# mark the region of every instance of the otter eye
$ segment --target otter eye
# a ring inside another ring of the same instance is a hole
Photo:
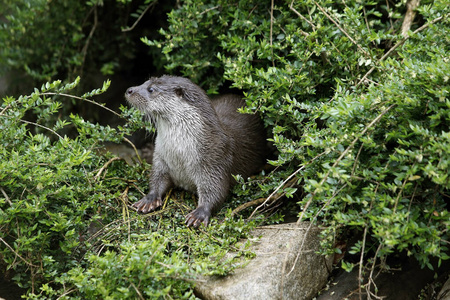
[[[149,93],[153,93],[154,92],[154,88],[152,87],[148,87],[147,89]]]

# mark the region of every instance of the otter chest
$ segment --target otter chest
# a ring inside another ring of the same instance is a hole
[[[175,185],[182,188],[190,191],[197,192],[196,182],[195,178],[199,176],[200,168],[199,157],[200,159],[199,145],[200,141],[190,130],[188,131],[181,127],[173,127],[163,122],[158,124],[157,135],[155,142],[155,150],[162,159],[167,165],[169,169],[169,173]]]

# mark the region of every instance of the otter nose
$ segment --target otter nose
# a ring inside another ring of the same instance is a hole
[[[134,94],[132,93],[134,92],[133,88],[128,88],[126,92],[128,95]]]

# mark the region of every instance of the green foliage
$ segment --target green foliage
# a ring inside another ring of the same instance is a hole
[[[83,54],[80,50],[85,36],[80,20],[85,17],[84,1],[65,1],[53,2],[51,6],[45,1],[5,1],[1,4],[0,15],[4,15],[7,21],[1,24],[0,39],[3,46],[0,53],[0,65],[22,68],[32,76],[41,80],[48,80],[57,74],[59,68],[75,69],[83,63]]]
[[[213,225],[211,232],[196,232],[180,225],[184,216],[179,216],[177,223],[161,222],[157,230],[150,233],[141,232],[132,234],[130,242],[124,241],[116,251],[106,251],[103,256],[91,255],[88,260],[89,268],[74,268],[68,272],[66,280],[73,283],[78,289],[82,299],[118,299],[134,299],[141,297],[152,299],[158,299],[169,296],[176,299],[196,299],[191,290],[194,282],[200,274],[217,275],[223,275],[231,271],[235,266],[236,257],[225,259],[226,249],[238,241],[234,238],[236,223],[227,221],[220,225]],[[241,229],[246,226],[241,222],[238,227]],[[189,242],[189,238],[195,238],[193,242]],[[240,253],[245,255],[245,249]],[[240,232],[238,236],[245,233]]]
[[[71,267],[76,262],[69,258],[80,244],[80,235],[86,231],[91,221],[101,217],[105,212],[95,210],[103,205],[112,206],[117,196],[111,187],[98,183],[95,177],[96,169],[106,162],[106,157],[95,154],[104,140],[120,140],[127,131],[119,132],[111,128],[96,126],[97,138],[78,138],[74,139],[58,134],[64,127],[75,126],[80,132],[80,137],[92,124],[86,122],[82,123],[79,117],[73,117],[73,122],[63,119],[56,120],[52,126],[44,125],[47,119],[59,112],[63,104],[47,94],[60,94],[74,87],[78,81],[62,86],[60,81],[45,85],[41,90],[36,90],[30,95],[15,99],[11,97],[3,99],[0,111],[0,136],[1,142],[0,165],[0,187],[2,194],[0,201],[0,226],[3,238],[1,252],[2,259],[8,266],[16,271],[16,279],[23,287],[29,287],[31,273],[33,281],[48,280],[63,270]],[[130,170],[131,173],[124,177],[135,176],[138,170]],[[27,121],[33,114],[35,121]],[[124,186],[124,181],[117,186]]]
[[[7,71],[13,71],[15,75],[22,79],[24,72],[29,83],[26,87],[32,87],[44,81],[51,81],[57,78],[67,78],[71,80],[84,74],[83,80],[92,78],[101,74],[110,76],[122,72],[127,72],[131,68],[129,61],[136,58],[139,41],[139,35],[138,31],[123,33],[121,28],[126,28],[134,19],[128,15],[135,10],[136,4],[126,0],[102,0],[88,1],[68,0],[58,1],[36,0],[2,0],[0,7],[0,45],[0,75]],[[82,87],[94,87],[87,81]],[[146,6],[152,1],[143,1],[142,6]],[[161,6],[158,11],[163,12],[167,9]],[[10,78],[11,82],[19,79]],[[137,12],[142,13],[141,6]],[[13,82],[22,86],[26,84]]]
[[[153,54],[160,51],[166,60],[156,60],[155,66],[165,65],[168,71],[190,77],[211,93],[216,93],[226,84],[243,91],[248,105],[244,112],[260,112],[278,150],[278,158],[271,162],[277,170],[249,182],[237,177],[239,184],[234,190],[238,199],[223,210],[256,198],[264,198],[273,193],[299,202],[301,218],[319,222],[326,227],[322,243],[330,254],[341,233],[360,233],[348,252],[362,258],[359,262],[341,262],[346,270],[403,251],[429,267],[431,258],[448,259],[450,125],[449,74],[449,7],[445,0],[422,1],[407,38],[399,34],[406,11],[406,2],[346,1],[311,0],[290,2],[235,0],[185,0],[168,14],[169,26],[160,30],[163,39],[155,39],[155,33],[147,31],[138,32]],[[9,69],[24,71],[35,80],[48,81],[52,78],[78,78],[65,86],[59,81],[45,84],[28,96],[4,97],[0,103],[0,267],[11,269],[18,284],[28,289],[29,299],[73,298],[77,299],[196,298],[192,293],[193,279],[202,274],[228,274],[239,262],[224,255],[232,248],[241,256],[251,255],[235,245],[257,223],[233,219],[229,208],[221,223],[214,219],[207,230],[190,230],[183,225],[184,215],[194,206],[177,200],[181,194],[170,194],[162,210],[147,216],[138,216],[128,212],[128,203],[138,200],[146,189],[148,165],[139,162],[132,166],[102,149],[107,142],[119,143],[134,130],[145,126],[137,110],[122,108],[119,114],[90,99],[104,92],[111,83],[78,97],[72,91],[80,82],[78,75],[92,71],[110,75],[125,69],[120,59],[136,56],[136,40],[126,34],[112,34],[104,28],[129,28],[128,13],[137,21],[156,1],[15,1],[5,0],[0,7],[2,19],[0,30],[0,72]],[[94,105],[129,122],[115,128],[92,123],[74,112],[68,115],[71,101]],[[276,213],[269,221],[279,222],[282,218]]]
[[[254,2],[245,0],[225,1],[187,1],[169,14],[170,27],[160,31],[166,39],[154,41],[143,40],[150,46],[161,48],[167,59],[167,69],[172,72],[180,72],[214,91],[228,79],[232,86],[243,90],[248,104],[246,111],[260,111],[266,124],[272,129],[274,143],[279,151],[278,159],[272,164],[284,167],[283,171],[270,174],[270,179],[259,186],[267,195],[290,174],[296,172],[300,190],[305,196],[299,203],[302,210],[301,217],[317,220],[329,227],[324,236],[324,243],[333,248],[336,233],[351,228],[361,232],[361,240],[350,251],[380,258],[395,252],[404,251],[430,267],[430,256],[448,260],[449,194],[449,163],[450,159],[449,132],[450,117],[449,82],[449,7],[446,1],[421,2],[416,19],[407,38],[399,35],[407,5],[365,1],[332,2],[328,1]],[[292,185],[286,185],[279,191],[291,196],[294,191]]]

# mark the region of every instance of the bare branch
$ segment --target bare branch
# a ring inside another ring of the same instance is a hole
[[[98,20],[97,9],[97,5],[93,6],[91,12],[93,11],[94,13],[94,23],[88,36],[81,52],[82,54],[82,59],[80,71],[80,77],[82,76],[84,64],[86,59],[87,53],[89,46],[91,40],[95,32],[98,25]]]
[[[0,237],[0,241],[8,248],[18,257],[24,262],[25,262],[26,265],[36,268],[38,267],[37,265],[33,265],[33,264],[29,262],[24,258],[17,253],[5,240]]]
[[[314,2],[319,9],[320,10],[321,10],[324,15],[337,26],[342,33],[349,38],[349,40],[357,46],[360,51],[361,51],[369,58],[371,57],[369,53],[362,48],[344,29],[340,26],[338,22],[331,17],[315,0]]]
[[[273,16],[274,4],[274,0],[271,0],[270,20],[270,42],[272,61],[272,65],[275,66],[273,51],[273,23],[274,21]]]
[[[299,172],[304,169],[307,165],[311,163],[323,155],[327,152],[323,152],[318,155],[302,166],[286,178],[266,199],[261,205],[256,208],[250,216],[249,218],[252,218],[255,213],[261,208],[269,202],[278,192],[281,188],[286,186],[286,185],[292,178],[295,180],[294,176]],[[276,200],[281,197],[277,197],[274,201]]]
[[[351,143],[342,153],[339,157],[334,163],[331,168],[332,168],[336,167],[339,163],[348,153],[354,146],[359,139],[374,125],[379,122],[380,119],[389,111],[396,105],[394,104],[390,106],[382,112],[366,126],[366,128],[362,131],[360,135],[355,138]],[[300,223],[303,219],[303,217],[304,213],[312,202],[316,194],[317,190],[312,193],[311,197],[306,204],[296,224],[300,224]],[[321,186],[322,186],[329,176],[331,171],[328,171],[323,178],[319,184]]]
[[[293,6],[294,1],[292,1],[289,8],[303,20],[309,24],[315,31],[316,27],[311,21],[310,21],[296,10]]]
[[[154,1],[148,5],[135,22],[131,27],[126,28],[122,29],[122,32],[126,32],[131,31],[135,28],[142,18],[146,13],[149,9],[155,5],[156,5],[157,1]]]
[[[407,11],[405,15],[401,30],[401,34],[403,37],[407,37],[409,31],[414,20],[416,12],[415,11],[419,5],[420,4],[420,0],[409,0],[406,5],[407,7]]]
[[[210,11],[218,8],[222,6],[218,5],[213,7],[212,7],[205,10],[198,15],[202,15]]]
[[[1,191],[5,198],[6,202],[10,205],[12,205],[12,203],[9,198],[7,194],[6,193],[3,188],[0,188]]]
[[[45,92],[47,93],[42,93],[42,95],[56,96],[57,95],[72,98],[79,100],[87,101],[88,102],[103,108],[103,109],[107,110],[112,113],[121,118],[123,118],[120,114],[113,110],[99,103],[92,100],[68,94],[63,93]]]
[[[125,141],[131,145],[135,152],[136,156],[140,163],[141,164],[143,164],[143,162],[140,156],[136,147],[128,138],[124,137],[123,136],[124,141]]]
[[[122,158],[118,157],[114,157],[112,158],[101,167],[98,172],[94,177],[94,180],[97,181],[103,171],[114,161],[118,160],[122,160]]]
[[[50,128],[47,127],[37,123],[24,120],[20,119],[19,121],[20,121],[27,124],[33,125],[39,127],[40,127],[49,131],[56,135],[62,140],[65,139],[55,131]]]
[[[0,116],[2,116],[5,112],[6,110],[10,108],[10,104],[9,104],[0,112]]]
[[[377,65],[382,61],[388,57],[391,53],[405,42],[409,37],[409,35],[407,35],[395,45],[378,60]],[[435,19],[430,22],[425,24],[413,32],[415,34],[421,31],[438,22],[444,18],[446,18],[450,15],[448,13],[447,15],[439,17]],[[374,71],[376,67],[374,66],[368,71],[358,83],[355,87],[357,87],[366,80],[369,75]]]

